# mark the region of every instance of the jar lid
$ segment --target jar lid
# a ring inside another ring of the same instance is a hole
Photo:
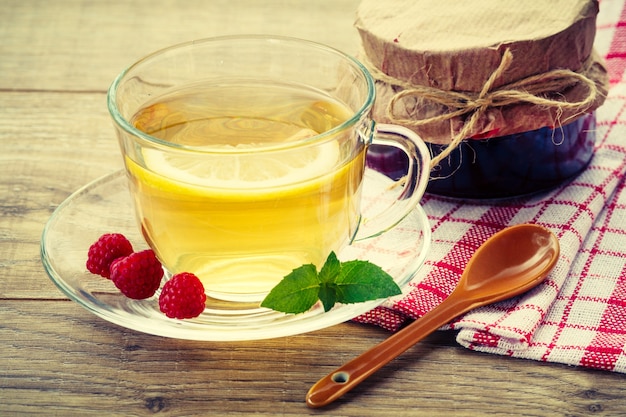
[[[478,92],[500,64],[504,50],[510,49],[514,55],[510,69],[495,82],[494,88],[531,75],[563,67],[578,72],[591,55],[596,27],[596,16],[599,9],[597,0],[497,0],[436,0],[363,0],[357,10],[356,27],[361,37],[364,51],[371,63],[388,75],[413,84],[430,86],[445,90]]]
[[[377,99],[374,109],[374,117],[381,122],[402,124],[414,130],[428,142],[440,144],[453,143],[460,132],[466,133],[465,138],[484,138],[502,136],[560,124],[592,111],[604,102],[608,89],[608,77],[602,61],[593,50],[598,9],[598,0],[500,0],[496,2],[487,0],[386,0],[362,0],[357,11],[356,27],[362,40],[361,58],[377,81]],[[492,92],[507,99],[494,100]],[[471,117],[471,127],[465,128]]]

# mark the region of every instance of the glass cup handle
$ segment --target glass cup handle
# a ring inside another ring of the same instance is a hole
[[[377,124],[371,144],[394,147],[403,151],[407,156],[409,161],[407,174],[395,184],[402,183],[402,190],[398,197],[384,210],[370,218],[362,218],[354,240],[357,241],[374,237],[379,235],[394,227],[408,215],[419,203],[425,191],[430,175],[430,152],[421,138],[415,133],[409,129],[401,126],[385,124]]]

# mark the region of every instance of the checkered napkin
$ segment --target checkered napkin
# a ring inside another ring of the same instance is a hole
[[[458,330],[457,341],[468,349],[541,361],[554,362],[626,373],[626,185],[624,179],[626,167],[626,7],[623,0],[601,0],[597,24],[596,49],[605,56],[612,87],[605,103],[597,112],[596,152],[589,167],[572,182],[547,194],[494,204],[469,203],[433,195],[426,195],[422,203],[431,223],[433,234],[431,250],[424,266],[408,287],[408,292],[359,317],[354,321],[375,324],[395,332],[405,321],[418,318],[444,300],[454,288],[471,255],[491,235],[507,226],[523,223],[535,223],[551,229],[561,241],[561,253],[559,261],[547,280],[536,288],[516,298],[474,310],[455,320],[447,328]]]

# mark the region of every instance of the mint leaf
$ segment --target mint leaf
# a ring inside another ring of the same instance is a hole
[[[311,264],[307,264],[295,269],[281,280],[270,292],[261,303],[261,306],[285,313],[291,313],[296,314],[304,312],[308,310],[317,302],[320,283],[315,265]]]
[[[341,272],[335,280],[337,302],[346,303],[355,303],[388,297],[401,294],[401,290],[392,277],[378,266],[369,262],[355,260],[357,261],[349,261],[342,264]]]
[[[322,283],[320,286],[318,296],[322,303],[324,307],[325,312],[329,311],[333,307],[337,300],[336,291],[335,285],[331,283],[330,284],[326,283]]]
[[[319,274],[319,281],[322,283],[333,283],[335,279],[340,273],[342,267],[340,262],[337,257],[333,250],[329,255]]]
[[[331,252],[318,274],[314,264],[307,264],[295,269],[273,288],[262,302],[260,306],[286,313],[296,314],[308,311],[320,299],[326,313],[338,302],[346,304],[384,298],[400,294],[401,290],[390,275],[376,265],[366,261],[355,260],[342,263],[337,258],[335,253]]]

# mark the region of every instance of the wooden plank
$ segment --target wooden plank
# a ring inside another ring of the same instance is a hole
[[[355,52],[358,44],[358,32],[352,27],[358,0],[280,1],[219,0],[205,1],[198,0],[182,1],[68,0],[51,2],[47,0],[4,0],[0,14],[0,56],[0,89],[87,91],[104,91],[122,69],[148,53],[178,43],[208,37],[237,34],[271,34],[304,38],[328,44],[351,53]]]
[[[10,300],[0,304],[0,340],[4,340],[0,376],[0,415],[94,415],[127,416],[161,412],[165,415],[238,415],[297,416],[322,414],[306,408],[303,398],[310,386],[323,375],[387,336],[386,331],[362,325],[348,324],[304,335],[270,340],[230,343],[215,343],[177,340],[150,336],[121,328],[96,318],[73,303],[64,301]],[[597,372],[476,353],[454,346],[453,333],[439,332],[410,350],[326,410],[328,415],[359,416],[425,415],[446,416],[506,415],[511,416],[568,415],[617,415],[625,410],[623,402],[624,375]]]
[[[40,237],[45,223],[56,207],[74,191],[86,183],[103,175],[121,169],[122,161],[114,131],[106,107],[104,94],[65,93],[61,92],[45,93],[3,92],[0,96],[0,106],[3,110],[0,117],[0,141],[2,148],[0,155],[0,187],[2,191],[0,199],[0,264],[3,269],[2,275],[8,278],[0,280],[0,296],[5,297],[44,298],[61,298],[61,294],[46,277],[39,256]]]

